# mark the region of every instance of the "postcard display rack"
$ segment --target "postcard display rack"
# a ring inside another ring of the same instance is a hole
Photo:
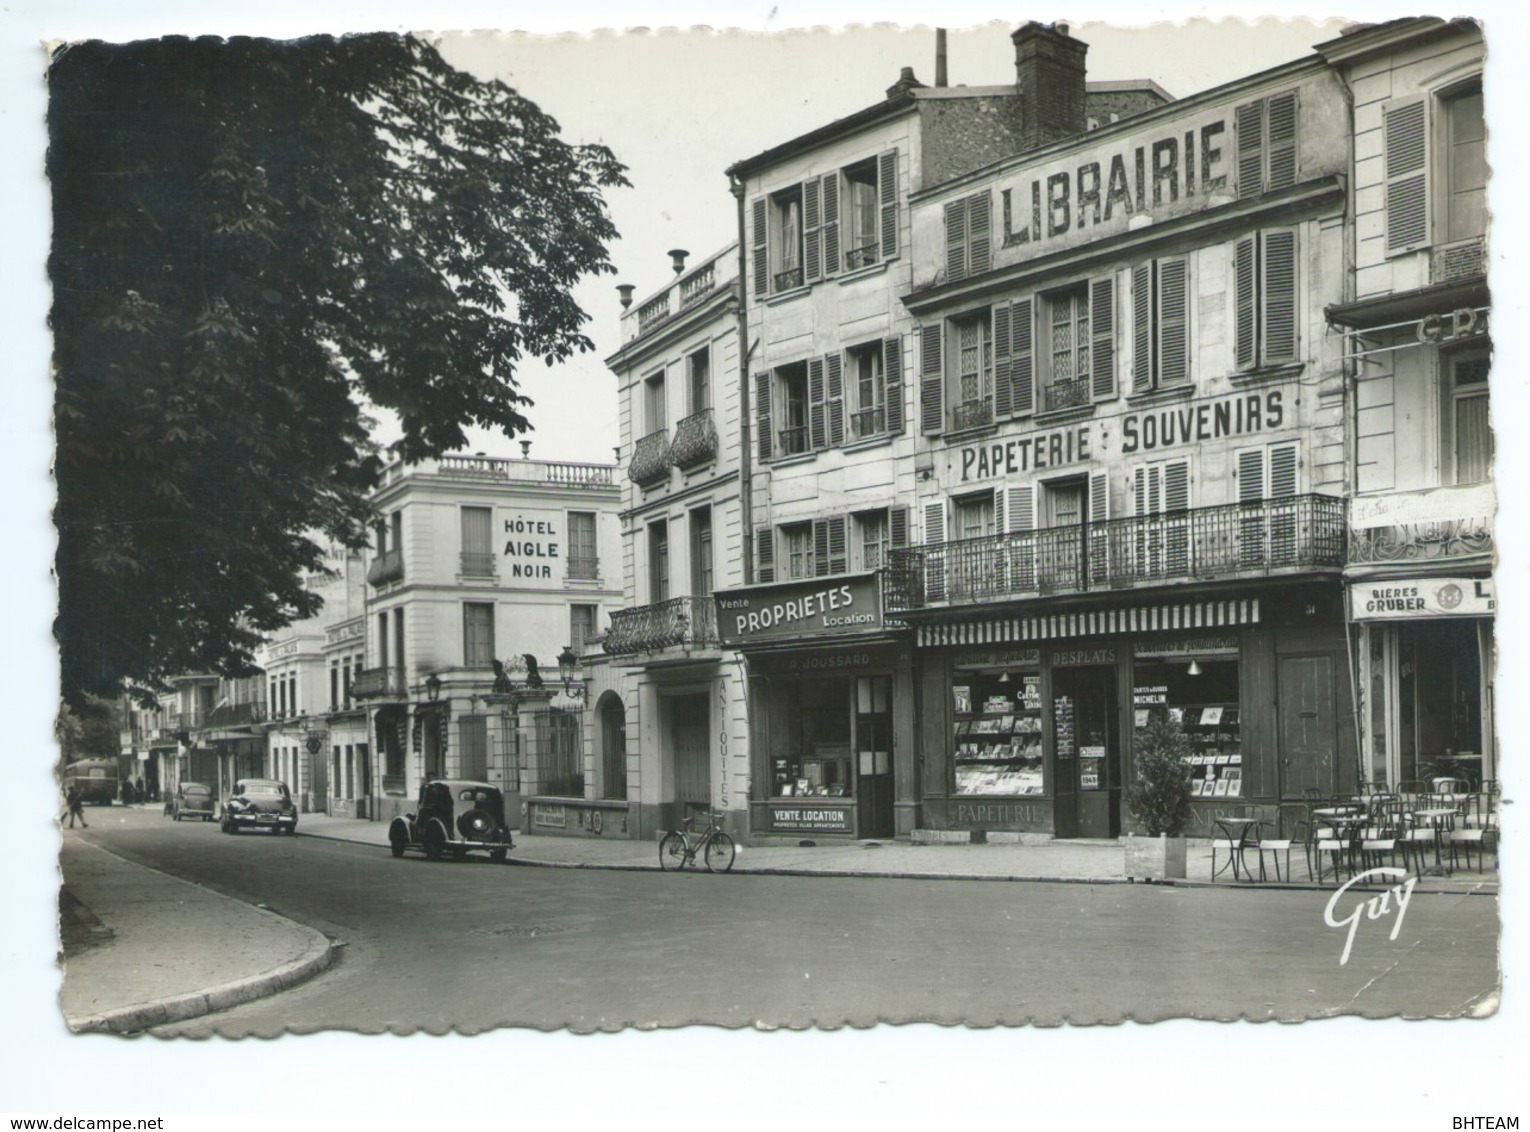
[[[975,678],[971,684],[955,686],[955,793],[994,796],[1039,795],[1044,791],[1040,675],[1029,673],[1010,683]]]
[[[1242,759],[1237,706],[1233,704],[1209,705],[1193,705],[1170,709],[1171,719],[1177,711],[1185,733],[1190,740],[1195,753],[1187,756],[1192,768],[1192,797],[1242,797]]]

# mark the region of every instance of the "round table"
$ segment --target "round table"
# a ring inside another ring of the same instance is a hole
[[[1459,812],[1453,807],[1435,807],[1412,811],[1412,817],[1417,825],[1426,825],[1433,830],[1433,839],[1436,852],[1436,868],[1444,870],[1441,853],[1441,834],[1446,831],[1447,820],[1455,817]]]

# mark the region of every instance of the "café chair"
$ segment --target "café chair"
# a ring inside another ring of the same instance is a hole
[[[1266,837],[1261,834],[1253,845],[1245,847],[1257,849],[1261,880],[1265,879],[1264,854],[1269,851],[1273,860],[1278,883],[1292,881],[1290,858],[1292,846],[1300,844],[1306,851],[1311,825],[1307,820],[1298,820],[1293,826],[1291,834],[1283,837]],[[1306,852],[1308,877],[1312,880],[1311,857],[1310,852]],[[1281,854],[1284,854],[1285,864],[1284,876],[1281,869]]]

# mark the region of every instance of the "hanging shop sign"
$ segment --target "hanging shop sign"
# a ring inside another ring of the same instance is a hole
[[[1351,618],[1356,621],[1417,619],[1447,617],[1490,617],[1495,615],[1495,591],[1492,579],[1452,578],[1431,578],[1406,581],[1355,583],[1350,586]]]
[[[769,806],[769,833],[853,833],[852,812],[848,807],[827,807],[815,805],[800,805],[780,806]]]
[[[871,573],[826,580],[804,580],[720,592],[716,594],[719,635],[724,644],[737,645],[873,633],[884,629],[878,575]]]

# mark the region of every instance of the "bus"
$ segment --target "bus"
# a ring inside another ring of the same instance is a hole
[[[79,789],[82,802],[109,805],[118,796],[119,784],[117,762],[111,759],[84,759],[69,764],[65,767],[62,783],[65,790],[73,785]]]

